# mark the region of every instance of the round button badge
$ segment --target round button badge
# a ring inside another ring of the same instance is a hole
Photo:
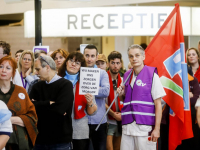
[[[23,100],[24,98],[25,100],[25,94],[21,93],[20,94],[19,92],[18,97]]]

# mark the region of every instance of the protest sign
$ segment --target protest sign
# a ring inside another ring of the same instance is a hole
[[[85,47],[89,44],[80,44],[80,51],[83,55],[84,53],[84,51]]]
[[[33,53],[38,52],[36,51],[42,50],[46,52],[47,54],[49,51],[49,46],[34,46],[33,49]]]
[[[89,93],[93,95],[98,95],[99,86],[100,74],[100,70],[99,68],[95,68],[81,67],[80,72],[80,79],[79,94],[82,95]]]

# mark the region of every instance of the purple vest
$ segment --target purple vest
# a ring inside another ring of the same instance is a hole
[[[154,72],[157,73],[157,69],[154,67],[144,66],[144,67],[138,75],[133,86],[133,90],[130,84],[130,82],[131,76],[128,80],[125,85],[125,98],[122,110],[121,109],[122,117],[122,125],[124,125],[129,124],[136,120],[136,124],[149,125],[155,125],[155,108],[154,101],[152,97],[151,92],[153,78]],[[124,81],[130,73],[131,69],[124,74]]]

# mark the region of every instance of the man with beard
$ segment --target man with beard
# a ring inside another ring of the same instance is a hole
[[[123,106],[123,102],[118,98],[112,106],[110,110],[109,111],[107,120],[108,124],[107,142],[106,147],[107,150],[118,150],[120,149],[121,137],[121,132],[122,128],[121,123],[121,109]],[[112,51],[109,55],[108,57],[108,61],[109,71],[107,72],[109,77],[110,89],[110,93],[107,100],[106,108],[108,108],[114,99],[115,95],[116,97],[116,92],[117,88],[121,85],[122,81],[122,79],[120,76],[119,72],[122,65],[122,54],[116,51]]]

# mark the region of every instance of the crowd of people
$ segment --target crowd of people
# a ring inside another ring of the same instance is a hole
[[[84,50],[83,54],[78,51],[69,53],[63,49],[58,49],[50,53],[40,50],[34,53],[29,50],[18,50],[15,54],[15,58],[11,58],[10,44],[4,41],[0,41],[0,149],[13,150],[56,150],[60,149],[67,150],[149,150],[168,150],[169,118],[169,106],[162,99],[166,94],[164,89],[161,83],[155,67],[151,67],[144,64],[145,56],[145,49],[139,45],[132,45],[127,48],[128,58],[130,62],[127,72],[123,67],[122,53],[113,50],[107,57],[103,54],[99,54],[95,45],[87,45]],[[192,125],[194,136],[193,138],[184,140],[177,148],[177,150],[191,149],[195,150],[200,148],[200,134],[199,130],[200,124],[200,101],[198,100],[200,92],[199,84],[200,82],[200,52],[195,48],[189,48],[186,53],[188,68],[189,91],[191,111]],[[98,95],[93,95],[88,93],[84,95],[79,95],[80,75],[80,67],[100,68],[100,74]],[[108,114],[101,123],[100,128],[96,129],[107,109],[109,109]],[[115,97],[117,97],[111,108],[109,107]]]

